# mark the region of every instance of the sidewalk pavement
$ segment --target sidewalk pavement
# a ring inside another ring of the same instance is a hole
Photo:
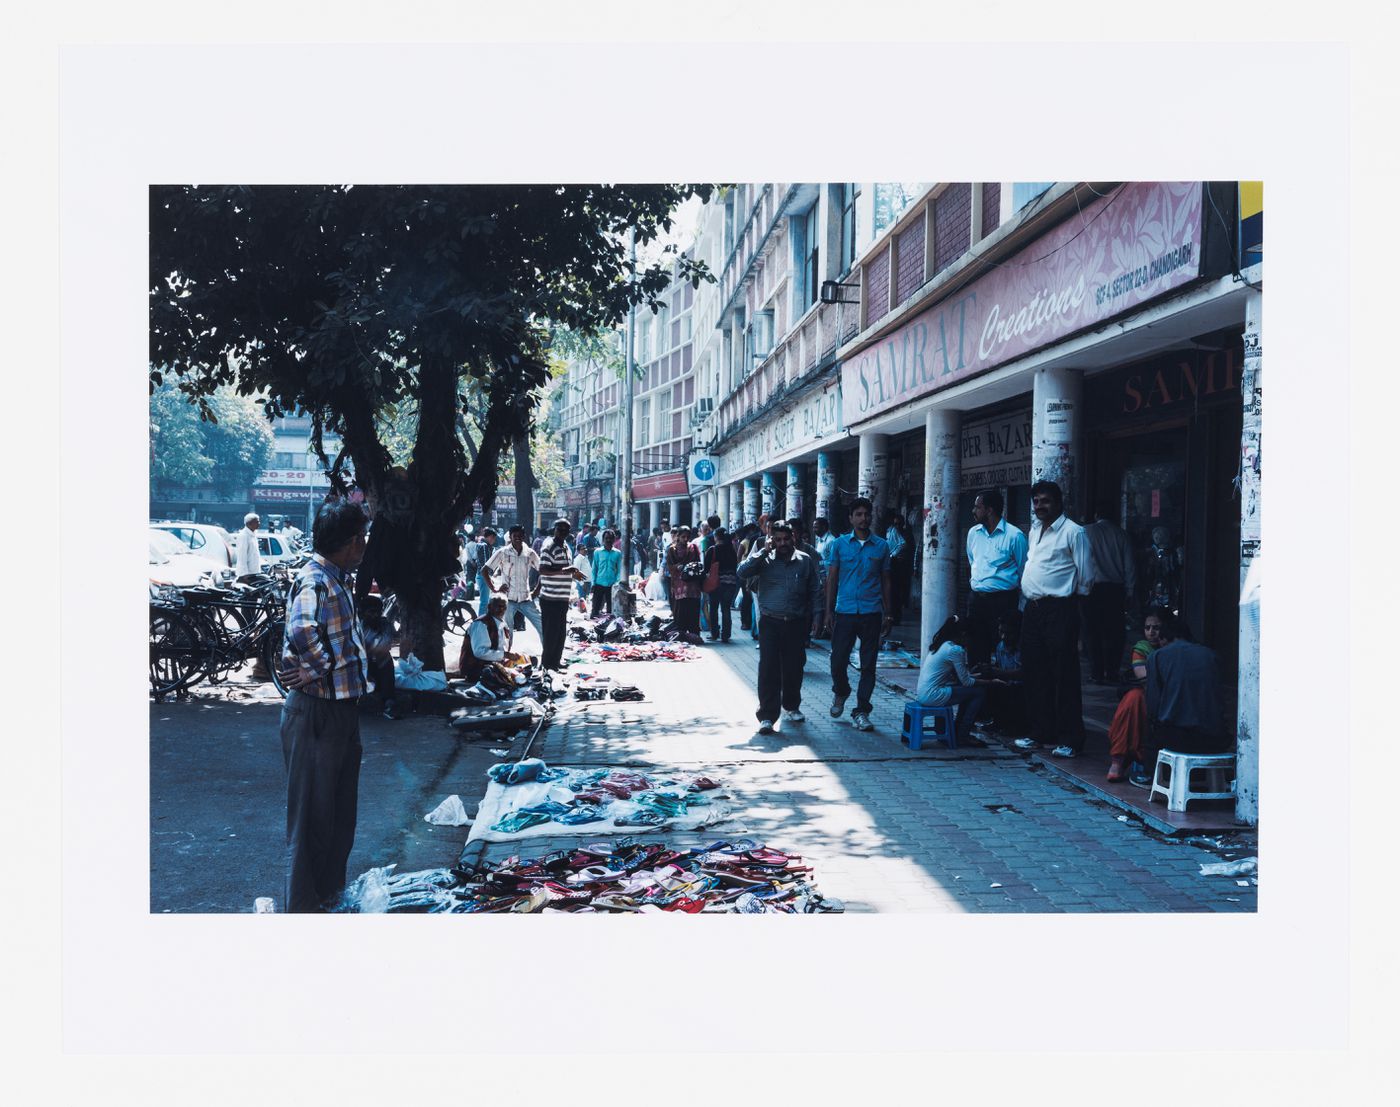
[[[1258,904],[1255,884],[1199,875],[1199,865],[1222,859],[1198,840],[1169,839],[1015,751],[979,741],[953,752],[936,742],[912,752],[898,739],[904,694],[879,681],[874,698],[874,732],[856,732],[849,718],[831,719],[828,653],[809,650],[804,689],[805,723],[781,722],[775,735],[759,735],[754,714],[757,652],[738,630],[731,644],[702,646],[695,662],[581,663],[576,668],[606,673],[645,691],[646,703],[559,700],[560,710],[527,752],[553,765],[706,772],[723,782],[733,797],[734,818],[700,835],[657,834],[678,847],[745,835],[803,858],[824,895],[842,900],[849,912],[1078,912],[1253,911]],[[463,859],[497,861],[513,854],[531,855],[599,839],[584,830],[579,836],[472,845]],[[483,783],[461,786],[464,798],[484,792]],[[525,754],[524,735],[512,742],[511,758]],[[1254,853],[1248,834],[1235,843]]]

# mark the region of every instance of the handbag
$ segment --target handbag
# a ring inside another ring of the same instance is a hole
[[[717,557],[711,564],[710,568],[702,588],[703,593],[712,593],[718,589],[720,581],[720,569]]]
[[[702,562],[695,561],[686,563],[681,566],[679,571],[681,577],[687,580],[704,580],[708,575]]]

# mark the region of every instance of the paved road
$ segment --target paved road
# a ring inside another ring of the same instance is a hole
[[[583,665],[637,684],[647,693],[648,703],[567,702],[531,752],[553,764],[703,770],[723,780],[734,797],[735,819],[705,836],[746,834],[804,858],[824,895],[843,900],[850,912],[963,911],[1018,912],[1248,911],[1256,909],[1257,888],[1226,877],[1200,877],[1199,866],[1221,856],[1196,842],[1167,839],[1000,746],[948,750],[935,743],[913,752],[899,742],[899,698],[877,687],[874,732],[863,734],[830,716],[826,653],[809,654],[805,723],[783,725],[770,737],[757,734],[753,711],[757,655],[746,637],[729,645],[705,648],[696,662]],[[281,898],[285,788],[277,728],[279,702],[262,686],[244,685],[151,709],[152,911],[247,911],[259,894]],[[432,828],[421,816],[449,794],[460,793],[470,813],[484,790],[484,773],[505,743],[462,740],[436,716],[390,722],[366,714],[359,831],[350,864],[352,874],[397,861],[400,872],[451,864],[462,850],[466,829]],[[494,859],[595,840],[596,836],[471,846],[465,857]],[[524,751],[523,734],[512,746],[512,757]],[[1233,852],[1254,852],[1248,837]],[[706,839],[671,835],[681,845]]]

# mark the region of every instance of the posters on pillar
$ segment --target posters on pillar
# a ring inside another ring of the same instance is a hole
[[[961,462],[960,485],[963,490],[976,491],[1030,484],[1032,453],[1032,412],[1028,409],[966,424],[961,429]]]
[[[823,441],[839,436],[843,430],[840,380],[835,380],[820,391],[806,398],[762,427],[740,440],[715,459],[719,483],[732,483],[807,452]]]
[[[1046,402],[1044,414],[1045,442],[1050,443],[1072,443],[1074,439],[1074,421],[1075,403],[1070,399],[1056,399]]]

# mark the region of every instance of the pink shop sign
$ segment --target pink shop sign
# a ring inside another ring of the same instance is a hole
[[[1201,182],[1144,182],[1125,184],[1077,213],[979,280],[938,303],[846,361],[842,369],[842,413],[848,427],[873,416],[986,371],[1108,319],[1193,280],[1200,276],[1203,190]]]

